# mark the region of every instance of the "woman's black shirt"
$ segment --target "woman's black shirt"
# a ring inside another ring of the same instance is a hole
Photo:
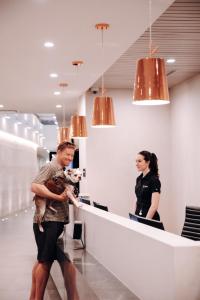
[[[138,178],[137,176],[136,182],[135,191],[137,199],[136,208],[136,210],[135,214],[143,217],[147,217],[146,216],[151,205],[151,203],[152,193],[156,192],[160,193],[161,185],[159,178],[155,175],[150,172],[143,177],[142,173]],[[153,219],[157,220],[161,220],[160,219],[158,212],[156,212],[153,217]]]

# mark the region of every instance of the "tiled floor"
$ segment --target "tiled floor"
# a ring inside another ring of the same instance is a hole
[[[0,221],[0,300],[28,300],[29,296],[31,281],[31,272],[36,256],[36,248],[32,228],[32,216],[33,212],[30,208],[27,212],[24,211],[18,214],[18,216],[13,216],[4,222]],[[138,300],[138,298],[134,295],[118,280],[100,264],[89,254],[83,250],[73,250],[74,247],[77,246],[77,242],[67,238],[67,243],[68,251],[77,269],[77,282],[80,298],[80,300]],[[50,279],[49,279],[45,295],[45,300],[62,300],[67,299],[61,272],[57,263],[55,262],[53,266]]]
[[[36,253],[36,249],[32,229],[32,212],[30,209],[25,212],[21,212],[16,216],[9,217],[9,219],[3,222],[0,220],[0,290],[0,300],[28,300],[30,291],[31,281],[31,273],[33,265],[35,261]],[[61,300],[61,299],[53,281],[50,277],[45,294],[45,300]]]
[[[80,273],[78,282],[79,292],[81,296],[81,300],[90,300],[88,299],[95,300],[97,299],[102,300],[140,300],[132,293],[115,277],[105,268],[92,256],[88,252],[84,250],[72,250],[82,244],[78,241],[74,241],[67,237],[66,245],[69,250],[68,251],[72,260]],[[94,296],[91,292],[95,293]],[[84,289],[84,294],[82,293]],[[87,286],[87,289],[84,288]]]

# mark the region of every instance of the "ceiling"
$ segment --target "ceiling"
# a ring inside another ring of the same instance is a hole
[[[152,33],[153,47],[158,47],[158,52],[154,55],[166,59],[173,58],[177,60],[174,64],[166,64],[166,71],[168,75],[168,80],[169,88],[195,75],[200,72],[200,0],[177,0],[152,24]],[[108,70],[105,74],[105,86],[108,88],[133,88],[136,64],[137,60],[148,55],[149,39],[149,30],[146,30],[142,35]],[[101,87],[101,80],[99,80],[93,85],[96,87]]]
[[[77,109],[78,98],[93,85],[103,72],[116,62],[121,55],[142,35],[148,26],[148,0],[83,0],[0,0],[0,80],[1,84],[0,93],[0,104],[4,105],[3,109],[29,113],[52,114],[56,113],[57,117],[61,120],[63,114],[62,109],[56,109],[57,104],[65,105],[65,114],[68,119]],[[154,21],[166,10],[173,0],[153,0],[152,5],[152,21]],[[105,32],[104,39],[104,47],[106,54],[102,60],[101,37],[100,32],[95,29],[95,23],[106,22],[110,24],[110,29]],[[78,69],[72,65],[72,60],[84,60],[84,65]],[[52,48],[45,48],[43,45],[45,41],[52,41],[56,45]],[[67,82],[69,87],[63,88],[59,87],[60,82]],[[49,73],[57,73],[59,78],[50,78]],[[61,91],[61,95],[55,96],[53,91]]]
[[[55,113],[60,124],[64,115],[67,120],[77,111],[79,97],[92,86],[99,87],[101,74],[105,72],[105,84],[107,88],[132,88],[135,69],[137,59],[148,55],[149,33],[147,29],[149,25],[149,0],[83,0],[0,0],[0,80],[1,84],[0,93],[0,104],[4,105],[3,109],[38,114],[47,125]],[[157,55],[166,58],[175,58],[176,62],[172,65],[167,65],[168,82],[170,87],[200,72],[200,0],[152,0],[152,31],[153,45],[159,47]],[[101,38],[100,32],[95,29],[95,24],[101,22],[110,23],[110,28],[104,34],[104,58],[102,57]],[[84,64],[78,68],[72,65],[73,60],[83,60]],[[43,45],[45,41],[52,41],[56,45],[52,48],[45,48]],[[60,82],[65,82],[69,85],[63,89],[59,87]],[[57,73],[59,78],[50,78],[49,73]],[[65,113],[62,108],[56,108],[57,103],[65,106]],[[54,91],[60,91],[61,95],[55,96]]]

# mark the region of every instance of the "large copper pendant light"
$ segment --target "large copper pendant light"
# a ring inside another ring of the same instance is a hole
[[[94,101],[93,110],[92,126],[98,128],[105,128],[114,127],[115,125],[115,121],[113,105],[112,98],[105,95],[104,80],[104,74],[102,74],[101,96],[97,96]],[[95,25],[95,26],[97,30],[101,30],[102,36],[102,55],[103,53],[103,31],[109,28],[109,24],[104,23],[100,23]]]
[[[165,71],[165,66],[164,59],[160,58],[156,58],[152,57],[157,49],[152,49],[152,44],[151,21],[151,0],[149,0],[149,30],[150,34],[149,49],[149,57],[145,58],[139,59],[137,63],[136,73],[134,87],[133,100],[133,104],[142,105],[161,105],[170,103],[169,98],[167,79]]]
[[[66,141],[70,141],[70,132],[69,127],[66,127],[65,120],[65,106],[63,103],[63,114],[62,127],[59,127],[59,143],[65,142]],[[67,87],[68,85],[66,82],[62,82],[58,85],[63,89]]]
[[[71,118],[71,134],[72,138],[76,139],[87,138],[87,132],[86,121],[86,117],[84,116],[77,115],[73,115]]]

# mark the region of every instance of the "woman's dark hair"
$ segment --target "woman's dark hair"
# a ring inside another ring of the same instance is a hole
[[[149,168],[152,173],[158,177],[159,177],[158,168],[158,160],[156,155],[154,154],[156,153],[151,153],[148,151],[142,151],[138,153],[143,156],[145,161],[147,162],[151,162],[149,164]]]
[[[57,151],[62,151],[66,149],[66,148],[73,149],[75,150],[76,148],[75,144],[68,142],[65,141],[65,142],[60,143],[57,148]]]

